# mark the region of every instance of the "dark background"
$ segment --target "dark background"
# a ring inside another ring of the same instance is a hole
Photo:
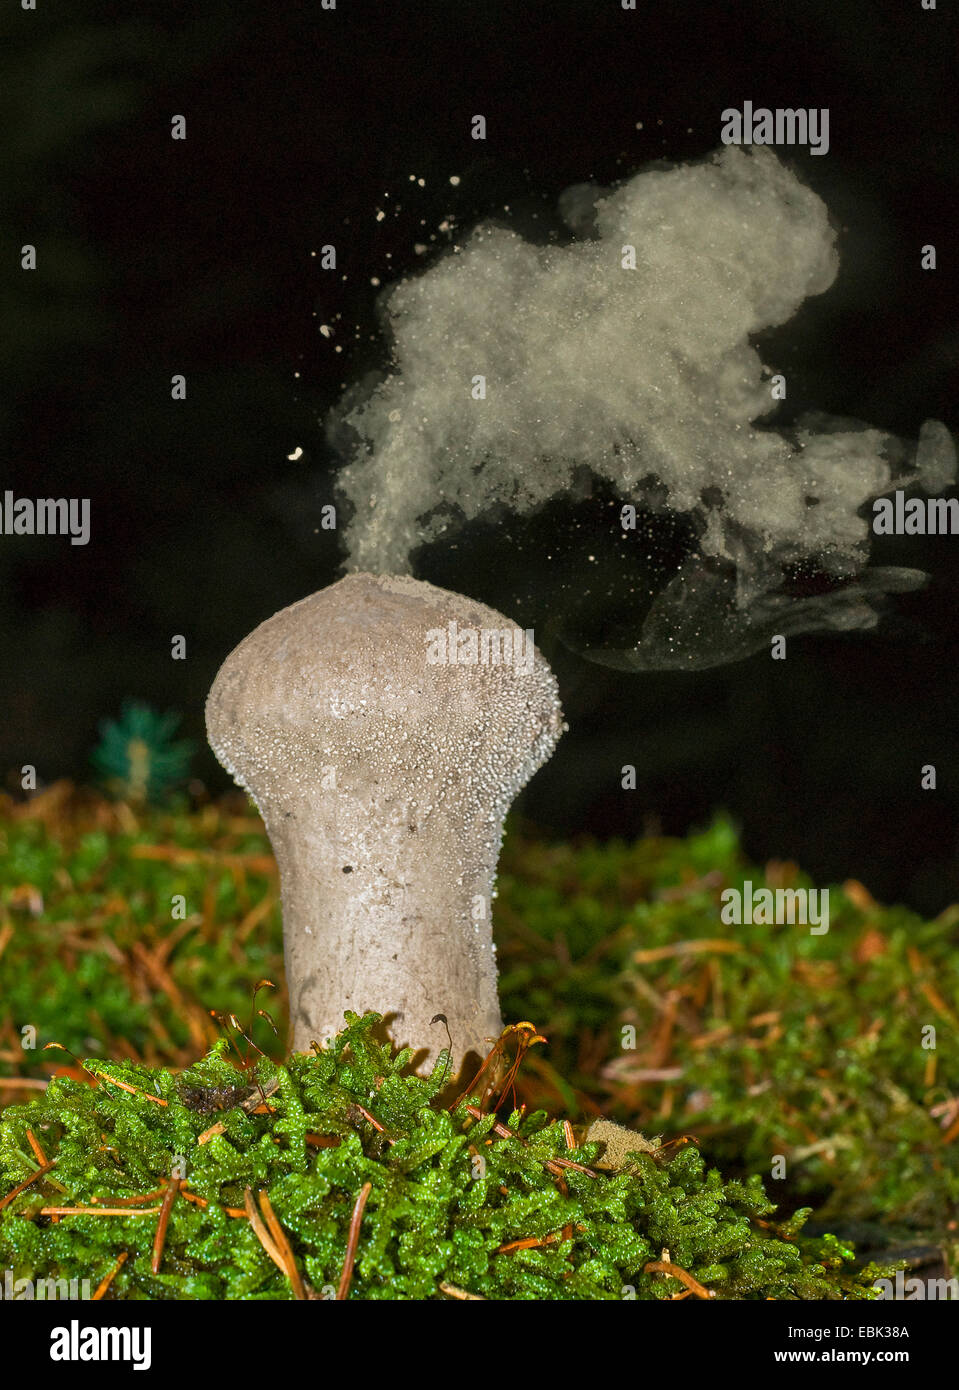
[[[221,659],[259,620],[337,577],[342,558],[338,534],[316,529],[335,488],[321,421],[345,384],[383,361],[371,278],[385,283],[429,260],[414,252],[451,216],[460,229],[508,204],[519,226],[572,183],[620,179],[651,159],[700,157],[718,146],[722,108],[743,105],[829,107],[831,149],[825,158],[789,150],[790,162],[825,199],[841,231],[839,281],[769,339],[768,359],[789,375],[789,415],[817,407],[913,437],[928,416],[954,428],[957,348],[955,30],[946,9],[809,0],[726,5],[518,0],[463,6],[435,0],[280,3],[42,0],[36,13],[7,5],[0,21],[0,227],[4,249],[0,316],[2,488],[21,496],[90,496],[93,540],[81,548],[62,538],[0,537],[0,775],[34,762],[42,778],[87,777],[98,723],[130,696],[183,714],[183,731],[202,744],[202,702]],[[681,833],[724,806],[741,822],[751,854],[795,859],[821,880],[860,877],[875,894],[933,912],[958,896],[959,757],[954,736],[959,536],[876,542],[874,560],[929,569],[929,588],[899,599],[876,635],[792,638],[785,663],[764,655],[700,674],[619,675],[550,645],[572,731],[524,797],[523,811],[549,834],[634,835],[653,825]],[[575,588],[583,551],[610,532],[605,499],[581,498],[572,528],[560,517],[474,531],[455,553],[427,552],[416,572],[502,606],[523,623],[546,624],[559,580]],[[228,782],[204,747],[194,770],[214,791]],[[325,273],[311,253],[330,241],[338,247],[338,270]],[[39,270],[19,270],[21,244],[38,246]],[[936,244],[940,269],[920,272],[922,244]],[[937,765],[938,791],[920,791],[920,766]],[[620,790],[622,764],[638,766],[638,790]],[[187,375],[187,401],[170,401],[170,377]],[[488,117],[486,143],[469,138],[473,113]],[[187,141],[170,140],[172,115],[187,116]],[[186,635],[188,660],[170,659],[172,634]]]

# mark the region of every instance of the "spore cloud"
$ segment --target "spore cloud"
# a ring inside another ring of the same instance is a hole
[[[645,170],[610,191],[584,184],[565,191],[558,206],[571,235],[566,245],[538,245],[501,225],[481,224],[438,264],[385,290],[381,305],[393,352],[386,376],[349,391],[329,423],[330,437],[349,451],[339,482],[354,511],[346,535],[349,568],[380,573],[408,573],[414,549],[499,506],[527,514],[569,491],[577,470],[588,468],[627,504],[691,518],[695,549],[644,612],[634,646],[588,652],[597,660],[634,669],[710,665],[755,651],[774,632],[872,627],[882,593],[915,587],[924,577],[912,569],[869,568],[869,500],[897,486],[948,487],[955,479],[955,452],[948,431],[930,421],[917,449],[857,422],[812,420],[775,428],[772,376],[752,341],[756,334],[789,321],[805,299],[829,288],[839,264],[827,208],[770,150],[729,148],[700,163]],[[801,596],[787,582],[804,565],[827,577],[828,592]]]

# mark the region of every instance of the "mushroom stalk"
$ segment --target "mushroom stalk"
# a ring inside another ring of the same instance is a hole
[[[207,733],[218,759],[260,808],[280,869],[293,1050],[330,1038],[342,1027],[344,1010],[382,1012],[395,1042],[433,1058],[446,1042],[445,1031],[431,1020],[445,1014],[458,1064],[469,1052],[484,1053],[502,1028],[490,914],[505,812],[520,789],[549,757],[564,726],[553,674],[527,634],[499,613],[462,596],[411,578],[353,574],[271,617],[252,632],[224,661],[207,701]]]

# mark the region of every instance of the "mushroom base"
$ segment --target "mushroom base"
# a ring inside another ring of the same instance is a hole
[[[307,1051],[313,1042],[324,1043],[344,1027],[344,1011],[382,1013],[394,1044],[414,1048],[420,1066],[426,1066],[448,1043],[443,1023],[432,1020],[444,1014],[452,1041],[454,1070],[472,1052],[484,1057],[502,1030],[490,912],[494,867],[450,875],[451,849],[447,834],[408,825],[384,827],[380,816],[344,837],[313,811],[309,831],[294,811],[267,826],[280,869],[286,964],[293,1051]],[[409,841],[417,836],[414,874]]]

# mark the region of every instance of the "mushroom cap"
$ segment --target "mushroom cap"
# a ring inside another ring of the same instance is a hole
[[[289,804],[314,799],[329,787],[373,805],[412,795],[423,817],[442,810],[454,826],[500,821],[517,793],[549,756],[564,727],[554,676],[547,663],[514,623],[492,609],[463,596],[411,578],[354,573],[273,615],[243,640],[224,661],[207,699],[207,735],[220,762],[255,799],[268,823]],[[471,661],[468,637],[462,655],[463,632],[477,632],[479,659]],[[451,623],[461,643],[447,641]],[[445,645],[447,663],[435,659]]]

